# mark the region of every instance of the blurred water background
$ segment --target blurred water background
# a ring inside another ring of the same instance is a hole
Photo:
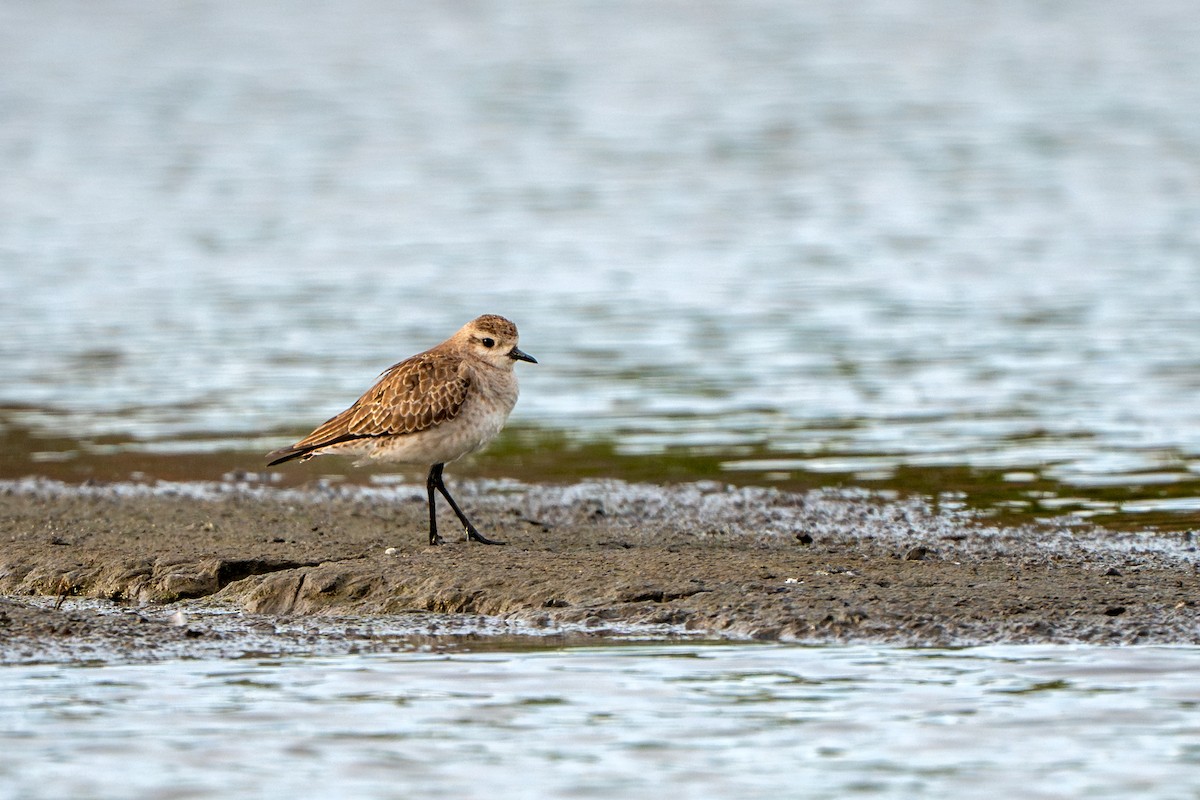
[[[439,341],[479,312],[511,316],[540,365],[522,370],[523,395],[493,468],[516,477],[566,479],[592,473],[659,481],[703,477],[795,487],[839,483],[967,495],[967,501],[1007,511],[1196,527],[1200,512],[1200,15],[1184,0],[755,2],[300,2],[0,0],[0,419],[5,475],[208,477],[205,470],[258,469],[264,453],[347,406],[385,366]]]
[[[656,481],[704,478],[795,487],[841,483],[924,493],[1026,517],[1068,513],[1114,525],[1200,528],[1200,13],[1185,0],[976,0],[517,2],[0,0],[0,477],[210,478],[262,467],[261,456],[346,406],[389,364],[439,341],[479,312],[511,316],[540,365],[522,369],[523,397],[501,442],[454,472],[554,481],[597,475]],[[564,650],[6,667],[0,678],[0,797],[159,797],[303,794],[626,797],[660,795],[664,783],[679,797],[921,796],[1197,798],[1195,648],[991,648],[939,651],[875,647],[721,647],[687,644]],[[320,461],[276,475],[299,482],[344,466]]]
[[[1141,648],[996,646],[966,650],[689,644],[642,645],[490,652],[425,652],[355,657],[277,658],[79,666],[37,665],[3,667],[11,691],[0,694],[0,798],[155,798],[254,797],[658,798],[666,792],[678,798],[1135,798],[1192,800],[1200,795],[1200,746],[1197,739],[1196,648]]]

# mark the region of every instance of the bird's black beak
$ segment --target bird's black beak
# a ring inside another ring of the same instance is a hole
[[[508,354],[511,359],[516,360],[524,361],[535,364],[538,363],[536,359],[516,347],[513,347]]]

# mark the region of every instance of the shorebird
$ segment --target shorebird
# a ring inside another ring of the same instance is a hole
[[[481,535],[450,495],[442,479],[444,465],[482,448],[498,434],[518,399],[518,383],[513,369],[517,361],[538,362],[518,348],[518,330],[511,321],[496,315],[484,315],[474,319],[441,344],[393,365],[349,408],[325,422],[306,437],[289,446],[269,453],[269,467],[294,459],[305,460],[317,455],[334,454],[357,456],[356,465],[372,462],[397,462],[429,467],[427,486],[430,546],[444,543],[437,530],[435,491],[442,495],[464,527],[469,540],[492,545],[504,544]]]

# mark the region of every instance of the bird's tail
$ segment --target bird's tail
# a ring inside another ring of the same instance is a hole
[[[331,438],[319,438],[324,429],[319,429],[308,437],[287,447],[268,453],[266,457],[272,459],[267,466],[272,466],[295,459],[307,460],[319,454],[328,448],[334,448],[338,445],[358,440],[376,438],[372,435],[367,435],[347,433]]]
[[[289,446],[268,453],[266,456],[270,460],[267,466],[273,466],[296,459],[305,460],[314,456],[313,451],[315,447],[303,447]]]

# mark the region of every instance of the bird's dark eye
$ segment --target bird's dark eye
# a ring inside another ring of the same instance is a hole
[[[481,340],[481,342],[485,348],[492,348],[495,344],[494,338],[486,337]]]

